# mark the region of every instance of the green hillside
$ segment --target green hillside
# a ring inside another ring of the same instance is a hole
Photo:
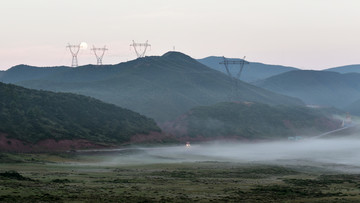
[[[340,127],[341,121],[332,118],[332,113],[341,113],[333,109],[315,109],[298,106],[270,106],[265,104],[253,103],[219,103],[214,105],[197,107],[192,109],[186,114],[174,122],[168,125],[166,130],[172,132],[178,136],[189,136],[189,139],[203,138],[204,139],[223,137],[246,139],[277,139],[297,135],[307,136],[332,130]]]
[[[352,73],[342,74],[334,72],[324,71],[318,71],[302,70],[300,71],[293,71],[274,76],[254,84],[259,85],[257,86],[282,94],[299,98],[307,104],[325,106],[333,106],[339,108],[344,108],[360,98],[360,73]]]
[[[28,70],[35,72],[48,71],[47,68],[27,67],[17,68],[16,73],[11,69],[7,71],[0,80],[9,83],[14,83],[29,88],[49,90],[63,92],[70,92],[90,96],[140,113],[161,122],[175,118],[196,106],[203,105],[209,105],[224,101],[228,101],[228,97],[232,87],[232,83],[226,75],[210,68],[198,62],[187,55],[177,52],[169,52],[161,56],[157,56],[147,57],[115,65],[96,66],[90,65],[74,68],[60,69],[62,70],[57,72],[53,69],[53,74],[42,75],[41,77],[24,79],[22,72]],[[236,99],[240,101],[252,101],[271,104],[303,105],[302,101],[290,97],[277,94],[243,82],[239,82],[239,94]]]
[[[107,104],[95,99],[89,97],[67,93],[55,93],[44,91],[32,90],[8,84],[0,83],[0,133],[8,134],[12,138],[33,143],[46,139],[53,139],[57,140],[68,139],[84,139],[97,142],[112,143],[119,143],[129,141],[130,137],[137,134],[147,134],[153,131],[160,131],[154,121],[139,114],[126,109],[121,108],[111,104]]]

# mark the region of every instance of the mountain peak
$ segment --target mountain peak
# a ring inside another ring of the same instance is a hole
[[[187,55],[181,52],[171,51],[170,51],[161,56],[163,58],[175,59],[180,60],[196,60]]]

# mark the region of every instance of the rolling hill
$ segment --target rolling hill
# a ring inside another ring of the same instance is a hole
[[[61,92],[70,92],[90,96],[140,113],[161,122],[175,118],[189,110],[190,108],[201,105],[209,105],[228,100],[228,96],[232,86],[231,82],[227,76],[200,63],[188,56],[178,52],[169,52],[161,56],[157,56],[147,57],[115,65],[97,66],[90,65],[74,68],[54,67],[56,68],[44,68],[24,66],[16,67],[8,69],[0,80],[9,83],[14,83],[29,88],[49,90]],[[253,101],[271,104],[303,105],[302,101],[286,96],[280,95],[240,81],[239,85],[240,93],[237,99],[244,101]]]
[[[323,132],[331,131],[340,127],[341,121],[332,118],[332,113],[342,113],[334,109],[316,109],[298,106],[271,106],[264,104],[245,102],[234,103],[224,102],[209,106],[195,107],[172,123],[168,123],[163,129],[176,135],[181,139],[191,141],[199,141],[217,139],[240,139],[244,140],[275,139],[285,139],[289,136],[293,136],[297,135],[304,136],[313,136]]]
[[[4,143],[4,134],[9,139],[14,139],[29,145],[34,144],[46,140],[55,140],[55,142],[63,140],[85,140],[100,143],[116,144],[129,142],[132,136],[145,135],[152,133],[161,131],[153,120],[132,111],[109,104],[104,103],[96,99],[84,96],[67,93],[55,93],[46,91],[32,90],[9,84],[0,83],[0,145]],[[11,141],[8,141],[7,145],[12,145]],[[0,149],[7,147],[1,146]]]
[[[351,65],[343,66],[332,68],[326,69],[322,71],[329,71],[341,73],[360,73],[360,65],[358,64],[354,65]]]
[[[360,74],[356,73],[341,74],[336,72],[322,71],[298,70],[300,71],[293,71],[274,76],[258,82],[254,84],[260,87],[279,93],[299,98],[308,104],[323,106],[332,106],[340,108],[346,107],[356,100],[360,99]]]
[[[260,63],[253,62],[249,62],[249,64],[244,66],[244,67],[240,80],[247,82],[253,82],[265,79],[266,78],[286,72],[295,70],[299,70],[296,68],[291,67],[276,65],[271,65]],[[219,57],[211,56],[212,57],[207,57],[202,59],[198,59],[199,62],[215,70],[217,70],[221,72],[226,73],[225,69],[223,65],[219,64],[222,60],[223,62],[223,57]],[[239,68],[235,66],[231,66],[230,70],[233,75],[237,75]],[[241,60],[243,59],[239,59],[233,58],[231,60]]]

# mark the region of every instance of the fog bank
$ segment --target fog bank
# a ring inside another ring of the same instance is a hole
[[[336,168],[337,167],[360,171],[360,139],[353,138],[351,139],[320,139],[304,140],[295,142],[287,141],[255,143],[227,142],[216,142],[205,144],[191,145],[191,147],[185,147],[185,144],[180,146],[160,147],[134,147],[100,151],[82,152],[86,154],[91,153],[97,154],[102,160],[102,165],[137,165],[146,164],[204,162],[209,161],[243,163],[256,163],[288,165],[309,165]]]

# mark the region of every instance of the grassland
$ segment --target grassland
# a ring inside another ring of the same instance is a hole
[[[360,175],[325,171],[316,167],[302,166],[286,166],[267,164],[245,164],[226,162],[163,163],[135,165],[120,164],[104,164],[100,161],[104,155],[46,154],[1,154],[0,173],[0,202],[360,202]]]

